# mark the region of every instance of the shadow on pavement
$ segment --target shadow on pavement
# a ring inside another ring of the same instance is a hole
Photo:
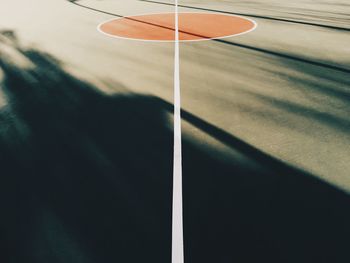
[[[134,95],[108,96],[99,93],[94,87],[75,78],[64,71],[58,61],[48,55],[35,50],[22,49],[14,40],[2,38],[0,68],[3,72],[4,78],[2,89],[7,98],[7,105],[0,111],[0,158],[1,176],[0,189],[2,206],[1,227],[5,233],[1,235],[7,245],[8,257],[4,262],[139,262],[145,258],[153,262],[167,262],[170,254],[172,150],[172,135],[165,125],[165,116],[155,98]]]
[[[266,68],[263,70],[269,74],[273,74],[293,84],[293,89],[303,94],[304,101],[301,102],[294,99],[273,97],[262,93],[245,90],[240,91],[265,104],[271,109],[278,110],[267,116],[257,111],[254,114],[273,122],[278,125],[285,125],[288,129],[297,131],[305,134],[310,133],[310,136],[315,136],[311,129],[307,129],[309,124],[313,124],[323,128],[332,129],[338,133],[342,133],[349,136],[350,126],[350,121],[348,117],[350,112],[350,106],[349,102],[350,96],[350,89],[349,91],[350,81],[346,76],[340,72],[332,72],[322,71],[315,67],[304,67],[300,64],[282,60],[281,62],[285,71],[275,71],[272,69]],[[297,116],[304,118],[306,123],[299,122],[285,121],[285,114]],[[285,94],[288,94],[289,90],[285,89]]]
[[[304,21],[300,21],[292,19],[283,18],[267,16],[253,14],[241,13],[227,11],[209,8],[205,8],[196,6],[183,5],[179,4],[178,6],[184,8],[205,11],[234,15],[244,16],[262,19],[276,21],[290,23],[306,25],[318,27],[321,27],[329,29],[346,31],[350,31],[350,28],[335,26],[317,23],[315,23]],[[139,1],[163,5],[174,6],[174,3],[169,3],[157,1],[145,0],[139,0]],[[77,2],[77,0],[69,0],[67,1],[73,2]],[[323,17],[317,17],[319,21]],[[266,3],[262,4],[266,6]]]
[[[219,39],[212,39],[212,41],[227,45],[233,46],[238,48],[250,50],[254,52],[262,53],[270,55],[276,57],[304,63],[311,65],[317,66],[321,68],[331,69],[332,70],[346,73],[350,73],[350,69],[349,68],[337,65],[327,62],[318,61],[300,56],[293,55],[283,52],[279,52],[275,51],[244,44],[226,40],[218,38]],[[141,24],[150,24],[150,25],[168,29],[168,30],[175,31],[175,28],[171,27],[166,27],[162,25],[155,23],[151,23],[129,17],[127,17],[117,14],[90,7],[86,5],[79,3],[79,0],[67,0],[75,5],[80,7],[86,9],[96,12],[110,15],[119,18],[124,17],[130,20],[137,22]],[[197,34],[190,31],[184,31],[180,30],[180,32],[196,36],[199,36],[204,38],[208,38],[208,36],[202,35]],[[140,0],[140,1],[161,4],[170,5],[174,5],[174,4],[151,1]],[[212,10],[200,8],[194,8],[197,9],[206,10],[212,11]],[[189,6],[181,6],[183,7],[187,7]]]
[[[172,131],[168,124],[169,107],[158,98],[134,94],[109,96],[99,92],[97,88],[67,73],[61,63],[46,53],[21,47],[12,31],[0,33],[0,85],[7,102],[0,111],[0,195],[2,214],[0,221],[1,240],[5,252],[0,255],[2,262],[54,263],[117,262],[170,262],[171,221]],[[349,262],[348,250],[350,213],[350,196],[308,175],[270,158],[242,141],[184,112],[184,118],[204,131],[241,152],[253,161],[246,163],[235,161],[228,163],[215,158],[185,137],[183,142],[185,247],[186,261],[191,263],[214,262],[226,263],[237,262]]]

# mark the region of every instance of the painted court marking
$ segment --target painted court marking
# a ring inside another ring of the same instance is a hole
[[[183,198],[182,175],[182,145],[181,122],[181,103],[180,80],[180,68],[179,41],[180,37],[179,28],[179,23],[178,0],[175,0],[175,31],[174,62],[174,145],[173,168],[173,196],[172,219],[172,263],[184,263],[183,217]]]
[[[250,19],[234,15],[211,13],[187,13],[178,13],[177,17],[174,13],[159,13],[129,16],[119,18],[115,18],[102,23],[98,26],[98,30],[102,33],[112,37],[134,40],[162,42],[170,42],[175,41],[176,30],[175,29],[175,18],[178,17],[178,25],[179,41],[199,41],[222,38],[232,37],[250,32],[257,27],[256,22]]]
[[[232,37],[250,32],[258,26],[253,20],[234,15],[210,13],[178,13],[178,0],[175,0],[175,9],[173,13],[160,13],[139,15],[117,18],[102,23],[98,26],[98,30],[102,33],[112,37],[132,40],[162,42],[174,42],[174,144],[173,167],[173,193],[172,216],[172,263],[184,263],[184,244],[183,221],[183,198],[182,175],[182,145],[181,122],[181,101],[180,78],[180,68],[179,41],[199,41],[222,38]]]

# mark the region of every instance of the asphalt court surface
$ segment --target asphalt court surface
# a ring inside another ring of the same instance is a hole
[[[321,2],[316,6],[307,1],[288,3],[272,1],[267,4],[257,1],[253,3],[203,1],[199,3],[180,1],[180,12],[209,12],[239,15],[255,20],[260,26],[254,31],[238,37],[194,43],[181,43],[180,50],[182,100],[184,109],[269,154],[291,165],[307,171],[346,190],[350,188],[349,171],[349,112],[348,95],[350,61],[345,54],[349,54],[349,33],[347,12],[348,6],[341,1],[331,6]],[[3,9],[0,22],[3,27],[13,29],[27,42],[43,47],[75,67],[84,69],[91,76],[118,83],[127,90],[155,95],[171,102],[173,81],[173,45],[168,43],[142,43],[134,41],[112,39],[96,31],[96,27],[101,23],[110,19],[148,13],[170,13],[175,10],[172,1],[81,1],[53,1],[49,3],[36,1],[27,5],[33,15],[29,17],[25,9],[18,10],[16,1],[7,4],[7,10]],[[112,89],[105,88],[107,92],[119,92]],[[130,70],[135,75],[129,78]],[[225,149],[225,145],[216,146]]]
[[[348,195],[344,193],[350,191],[350,103],[350,49],[349,19],[350,7],[346,0],[338,0],[333,2],[304,0],[292,1],[263,0],[247,1],[185,1],[179,1],[179,12],[185,14],[194,13],[247,18],[259,24],[255,30],[242,35],[204,41],[180,42],[180,83],[181,87],[184,179],[185,256],[188,262],[259,262],[263,258],[270,262],[348,262],[347,241],[349,234]],[[121,261],[139,262],[149,258],[156,262],[167,262],[170,252],[170,183],[156,173],[165,170],[170,177],[172,142],[160,132],[148,133],[159,122],[151,118],[152,125],[146,125],[148,118],[139,120],[144,127],[133,126],[134,114],[148,114],[149,104],[141,99],[135,99],[141,108],[136,109],[123,100],[119,101],[131,113],[123,118],[111,105],[109,100],[96,95],[96,99],[87,96],[88,107],[83,111],[70,107],[62,107],[63,112],[74,109],[74,114],[95,111],[91,118],[91,126],[100,119],[104,121],[110,108],[117,117],[106,120],[112,127],[105,140],[115,146],[121,141],[122,149],[135,158],[123,162],[122,168],[136,160],[129,168],[140,177],[118,177],[125,187],[114,188],[115,182],[103,186],[106,175],[100,182],[93,173],[96,167],[99,174],[109,169],[109,159],[119,155],[112,150],[89,156],[102,137],[95,143],[87,143],[92,136],[87,124],[87,136],[72,137],[88,147],[72,157],[78,159],[77,166],[86,164],[85,172],[93,178],[94,185],[106,190],[99,192],[93,186],[79,192],[81,182],[85,182],[83,177],[70,182],[78,193],[61,196],[61,189],[54,191],[52,182],[47,182],[46,187],[59,197],[52,205],[53,212],[45,212],[42,220],[47,223],[35,223],[51,234],[44,236],[45,230],[35,231],[44,237],[43,250],[38,249],[35,262],[48,262],[43,255],[58,244],[74,254],[53,252],[58,262],[96,262]],[[108,21],[120,21],[124,18],[150,14],[173,14],[174,1],[124,0],[83,0],[77,1],[47,0],[4,0],[6,8],[0,8],[0,31],[13,31],[23,45],[50,54],[61,62],[67,72],[92,83],[103,93],[111,97],[129,93],[155,96],[159,99],[151,102],[165,110],[171,121],[174,87],[174,42],[147,42],[111,37],[98,31],[98,26]],[[74,84],[71,89],[81,92],[81,100],[77,94],[62,97],[68,101],[83,101],[86,94]],[[156,138],[164,142],[164,155],[157,155],[156,151],[161,144]],[[1,93],[0,105],[6,109],[8,101]],[[123,134],[124,128],[131,138],[118,137],[120,126]],[[151,180],[139,176],[145,166]],[[165,29],[168,40],[172,37],[171,23]],[[75,163],[64,159],[62,163],[75,169]],[[66,184],[57,179],[57,184],[66,190]],[[13,239],[23,240],[21,230]],[[143,187],[155,185],[152,193]],[[78,158],[79,154],[90,157],[83,161]],[[54,70],[46,75],[55,79]],[[115,244],[123,248],[114,253]],[[134,222],[139,217],[145,224]],[[107,217],[98,217],[96,210]],[[141,145],[142,155],[135,147]],[[89,195],[87,189],[99,194]],[[49,239],[54,235],[58,236],[56,241]],[[59,106],[54,99],[46,99]],[[151,148],[148,142],[157,142]],[[71,147],[73,153],[80,147]],[[1,43],[0,52],[6,51]],[[44,94],[39,93],[39,98],[46,98]],[[10,50],[18,48],[16,42]],[[120,217],[119,210],[127,215]],[[134,246],[140,253],[132,252]],[[38,248],[26,250],[25,254]],[[52,229],[58,229],[53,235]]]
[[[333,8],[339,13],[338,18],[329,19],[325,10],[327,6],[320,5],[301,18],[299,13],[293,16],[291,10],[298,11],[298,4],[285,5],[273,3],[263,6],[259,1],[255,4],[212,2],[194,3],[181,1],[179,12],[224,12],[236,15],[254,15],[249,19],[253,19],[260,25],[256,30],[248,34],[223,41],[211,41],[207,43],[182,43],[180,49],[182,99],[184,109],[198,116],[270,154],[339,186],[346,188],[349,183],[348,170],[348,149],[349,141],[347,117],[350,108],[347,102],[349,79],[349,61],[344,54],[348,53],[347,43],[349,36],[345,17],[336,4]],[[90,16],[94,16],[97,23],[103,21],[104,17],[112,20],[114,15],[123,16],[173,11],[173,2],[141,1],[133,1],[126,5],[122,2],[108,1],[78,1],[82,12]],[[161,56],[166,52],[165,58],[161,57],[156,61],[163,66],[156,65],[152,60],[154,70],[160,74],[140,72],[138,80],[150,80],[149,76],[143,76],[149,73],[155,82],[168,81],[164,86],[171,88],[172,46],[167,44],[146,44],[121,42],[109,39],[108,48],[114,45],[117,50],[120,45],[137,46],[133,60],[140,61],[138,67],[150,62],[142,50],[151,50]],[[170,89],[164,98],[170,101]],[[339,29],[326,28],[333,25]],[[308,1],[299,3],[307,6]],[[164,93],[156,90],[157,95]],[[92,10],[87,8],[97,9],[101,11]],[[106,43],[108,39],[100,41]],[[169,71],[164,73],[166,67]]]

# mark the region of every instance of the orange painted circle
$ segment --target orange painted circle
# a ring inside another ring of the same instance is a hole
[[[179,13],[179,41],[194,41],[218,38],[222,38],[246,33],[252,30],[256,27],[256,23],[249,19],[237,16],[220,14],[206,13]],[[175,41],[175,13],[160,13],[158,14],[152,14],[124,17],[111,20],[101,24],[98,29],[102,32],[110,36],[122,38],[152,41]]]

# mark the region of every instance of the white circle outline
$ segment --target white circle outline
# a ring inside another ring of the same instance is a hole
[[[113,38],[127,40],[136,41],[147,42],[151,42],[172,43],[176,41],[174,40],[153,40],[141,39],[124,37],[110,34],[103,31],[102,31],[101,27],[105,24],[112,21],[121,19],[126,18],[141,16],[147,15],[168,14],[176,14],[172,12],[160,12],[158,13],[148,13],[132,15],[124,16],[116,18],[109,19],[101,23],[97,26],[97,31],[106,36]],[[179,14],[216,14],[225,16],[229,16],[242,18],[249,21],[253,23],[254,26],[250,29],[244,32],[239,33],[220,37],[208,38],[189,40],[179,40],[179,42],[196,42],[213,40],[218,39],[223,39],[238,36],[249,33],[255,30],[258,26],[257,22],[249,18],[244,17],[244,16],[228,14],[224,14],[216,12],[179,12]]]

